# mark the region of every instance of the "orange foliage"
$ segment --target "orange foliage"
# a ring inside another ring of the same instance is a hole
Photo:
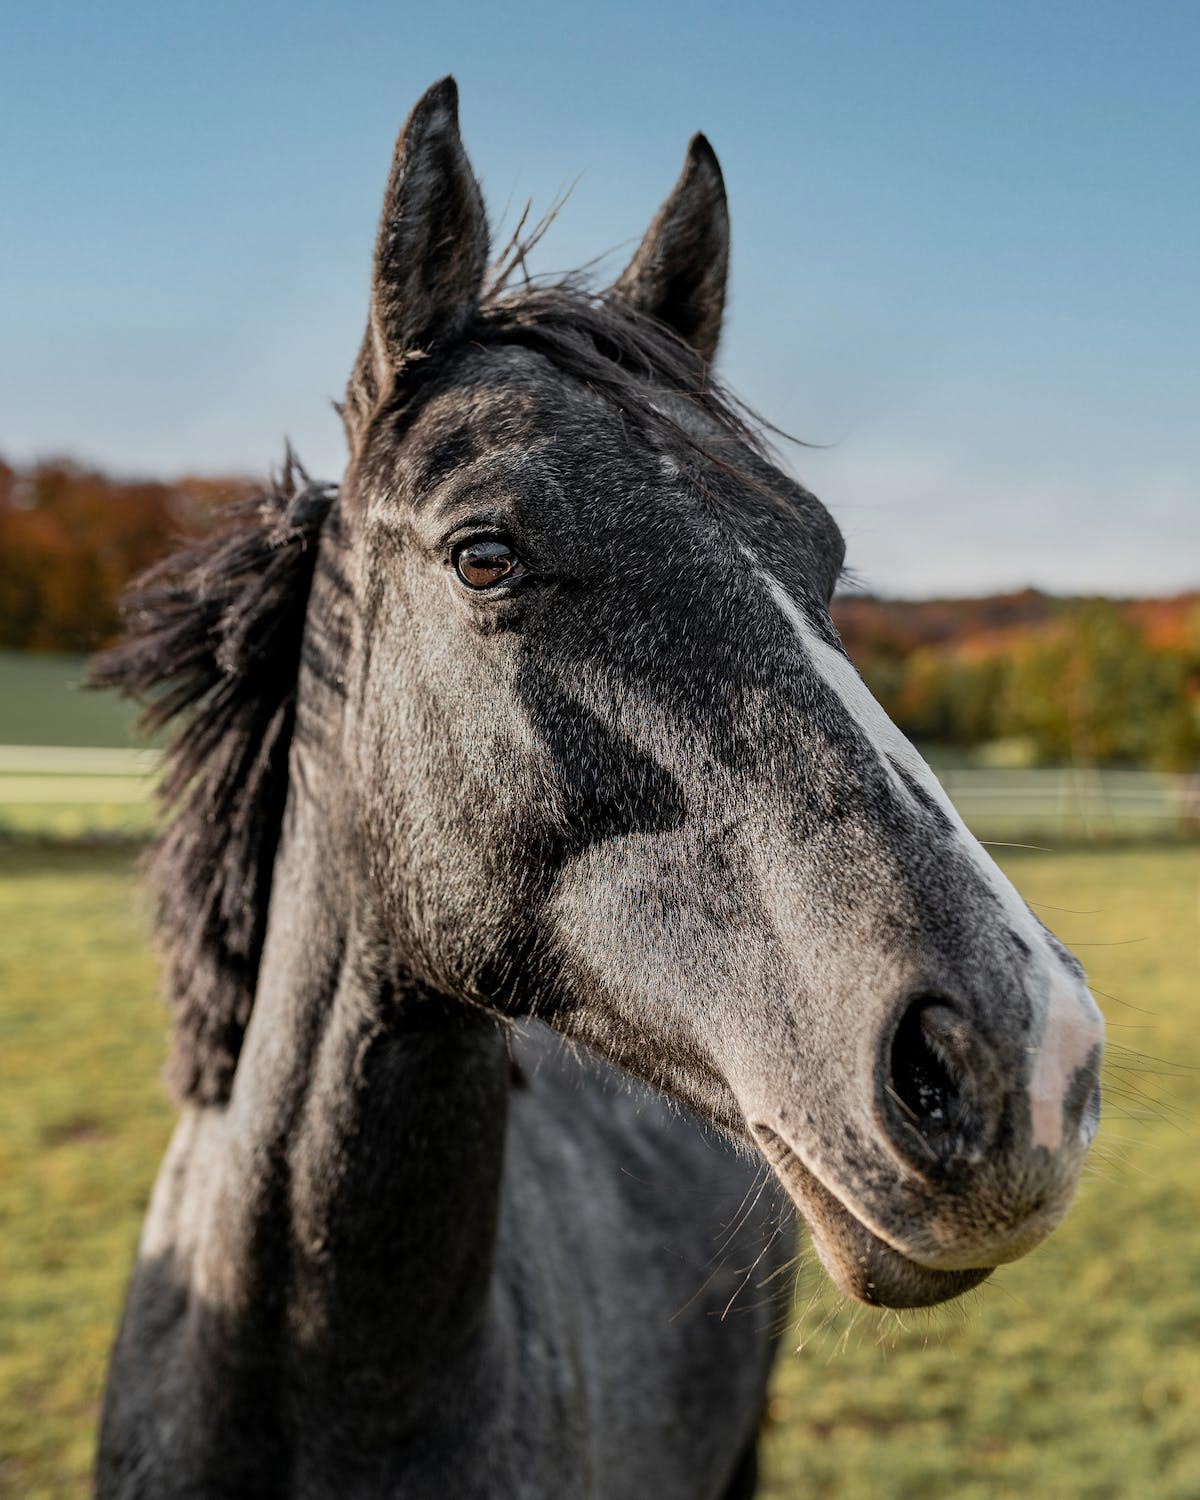
[[[854,597],[836,601],[833,613],[850,654],[886,710],[911,737],[968,748],[988,741],[1021,738],[1028,752],[1045,761],[1151,764],[1170,769],[1192,768],[1200,757],[1200,592],[1168,598],[1117,601],[1091,598],[1058,598],[1028,591],[985,598],[906,602]]]
[[[1081,600],[1059,598],[1030,589],[1014,593],[973,598],[896,601],[851,595],[834,601],[833,616],[849,653],[857,661],[879,656],[902,658],[922,646],[953,650],[978,661],[1008,654],[1055,622],[1068,619]],[[1200,594],[1200,590],[1168,598],[1118,600],[1117,608],[1137,625],[1150,649],[1165,651],[1195,650],[1200,643]]]
[[[181,534],[193,533],[207,526],[219,505],[250,491],[248,482],[185,478],[172,484],[150,481],[121,481],[65,461],[49,461],[20,471],[0,461],[0,646],[45,650],[83,651],[95,648],[113,635],[118,625],[117,601],[128,580],[162,556]]]

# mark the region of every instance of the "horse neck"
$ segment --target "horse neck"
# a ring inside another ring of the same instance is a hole
[[[336,802],[336,781],[312,768],[294,787],[273,885],[271,915],[255,1003],[226,1116],[228,1172],[217,1255],[242,1274],[241,1299],[285,1300],[290,1357],[300,1362],[291,1384],[322,1402],[351,1365],[357,1376],[369,1376],[399,1416],[404,1394],[430,1390],[439,1363],[450,1364],[481,1332],[492,1264],[504,1138],[509,1070],[504,1036],[495,1022],[423,993],[396,970],[349,847],[337,836],[322,806]]]

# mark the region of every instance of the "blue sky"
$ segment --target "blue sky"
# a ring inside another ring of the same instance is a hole
[[[1126,593],[1200,586],[1200,8],[1176,3],[769,3],[423,4],[50,4],[10,8],[0,39],[0,190],[6,213],[0,265],[0,453],[20,460],[65,451],[126,473],[262,471],[290,434],[312,471],[336,476],[345,456],[329,400],[339,394],[362,328],[371,241],[394,134],[417,95],[446,71],[459,78],[463,131],[495,221],[581,177],[537,264],[564,269],[612,248],[613,275],[675,177],[690,132],[705,129],[724,163],[734,221],[734,267],[722,359],[725,379],[778,425],[825,448],[792,451],[787,462],[835,511],[863,582],[885,593],[959,593],[1019,585]]]

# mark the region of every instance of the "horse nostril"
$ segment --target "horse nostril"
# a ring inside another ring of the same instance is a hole
[[[894,1095],[917,1123],[941,1129],[951,1116],[959,1087],[946,1060],[925,1028],[924,1019],[933,1002],[919,999],[912,1004],[901,1018],[892,1042],[890,1076]]]
[[[936,996],[922,995],[910,1002],[894,1030],[887,1059],[886,1112],[893,1140],[916,1162],[944,1161],[980,1148],[993,1120],[991,1064],[976,1033],[952,1008]]]

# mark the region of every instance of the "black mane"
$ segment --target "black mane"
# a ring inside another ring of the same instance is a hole
[[[335,487],[311,482],[290,453],[278,477],[261,495],[231,507],[217,533],[187,545],[136,581],[124,601],[124,639],[95,659],[90,680],[94,686],[114,688],[143,705],[142,726],[150,732],[173,728],[158,791],[170,818],[148,857],[149,876],[156,893],[156,924],[167,962],[167,990],[176,1016],[168,1079],[177,1097],[207,1104],[227,1099],[256,987],[274,862],[285,801],[301,645],[318,535],[336,497]]]

